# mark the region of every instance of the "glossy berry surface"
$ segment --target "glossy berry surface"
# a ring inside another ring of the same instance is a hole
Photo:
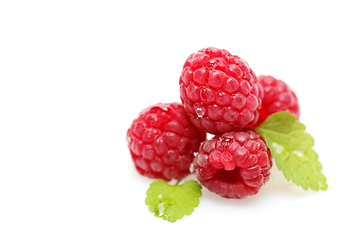
[[[147,108],[140,113],[138,118],[133,121],[127,132],[127,141],[131,156],[138,172],[142,175],[152,178],[168,181],[172,179],[181,179],[188,174],[190,165],[193,161],[195,152],[198,152],[200,143],[205,140],[206,134],[195,127],[188,118],[183,106],[178,103],[172,103],[170,104],[158,104]]]
[[[190,119],[199,129],[215,134],[232,131],[238,131],[250,126],[257,122],[258,116],[258,110],[261,105],[261,99],[263,94],[262,87],[257,82],[257,77],[247,63],[239,57],[231,54],[227,51],[216,48],[205,48],[189,56],[185,63],[179,80],[180,90],[180,96],[186,111],[189,113]]]
[[[251,130],[236,132],[230,132],[219,135],[210,140],[206,140],[201,144],[199,154],[195,157],[194,164],[194,170],[197,178],[203,186],[225,198],[237,198],[241,199],[256,194],[260,189],[269,179],[272,163],[270,151],[264,141],[259,134]]]
[[[258,76],[258,81],[262,86],[264,91],[264,95],[262,101],[262,105],[259,111],[259,117],[257,123],[254,125],[257,126],[266,120],[271,114],[282,111],[288,111],[299,119],[300,114],[300,110],[298,100],[295,94],[286,83],[281,80],[275,78],[271,76]]]

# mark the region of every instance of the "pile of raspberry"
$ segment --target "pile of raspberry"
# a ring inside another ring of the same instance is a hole
[[[281,111],[289,111],[298,118],[300,114],[298,100],[296,96],[286,83],[271,76],[257,76],[246,61],[237,56],[219,48],[209,47],[190,55],[185,62],[179,79],[180,97],[182,103],[160,103],[144,109],[132,123],[127,132],[127,138],[129,150],[136,169],[140,174],[151,178],[169,181],[173,179],[180,180],[189,174],[194,173],[199,182],[210,191],[226,198],[236,198],[240,199],[256,194],[269,179],[272,162],[271,153],[264,140],[254,129],[265,121],[271,114]]]

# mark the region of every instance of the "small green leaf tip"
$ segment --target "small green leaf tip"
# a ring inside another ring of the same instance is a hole
[[[279,170],[282,171],[287,180],[291,179],[294,184],[299,185],[306,190],[310,187],[313,190],[318,191],[319,189],[326,190],[328,186],[325,177],[321,172],[322,166],[318,159],[318,155],[312,148],[314,145],[314,140],[309,134],[305,132],[305,126],[297,120],[295,116],[286,111],[285,111],[275,113],[270,116],[259,126],[256,129],[262,136],[269,148]]]
[[[147,191],[147,196],[145,202],[149,207],[149,211],[153,213],[157,217],[161,218],[170,222],[174,222],[180,219],[186,215],[190,215],[199,204],[199,199],[202,195],[201,188],[202,188],[195,180],[190,180],[180,185],[170,185],[166,182],[162,180],[157,180],[150,184],[150,187]]]

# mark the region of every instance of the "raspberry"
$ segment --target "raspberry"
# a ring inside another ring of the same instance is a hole
[[[261,100],[263,93],[261,85],[257,83],[256,75],[245,61],[237,56],[231,55],[228,51],[215,48],[206,48],[189,56],[185,63],[179,80],[180,90],[180,96],[186,110],[190,116],[190,120],[200,129],[215,134],[232,131],[239,131],[253,124],[257,121],[259,115],[258,110],[261,105]]]
[[[258,76],[258,82],[262,85],[264,92],[264,96],[262,100],[262,105],[259,111],[259,117],[257,123],[253,126],[257,126],[263,122],[272,114],[281,111],[285,111],[287,110],[294,115],[299,119],[300,112],[298,100],[295,94],[289,87],[286,83],[271,76]]]
[[[194,153],[198,151],[200,143],[205,139],[206,133],[199,130],[192,124],[188,118],[183,106],[177,102],[170,104],[159,104],[146,108],[140,113],[138,118],[133,121],[127,132],[127,138],[129,150],[136,168],[140,174],[151,178],[160,179],[167,181],[174,179],[180,180],[189,173],[189,168],[194,158]]]
[[[216,136],[210,140],[206,140],[201,143],[199,154],[195,157],[194,164],[194,170],[197,178],[203,186],[225,198],[237,198],[241,199],[256,194],[264,184],[268,181],[272,165],[271,154],[269,149],[260,135],[256,132],[252,130],[247,130],[238,132],[233,131]]]

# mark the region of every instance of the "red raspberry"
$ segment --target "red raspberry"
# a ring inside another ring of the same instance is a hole
[[[289,87],[286,83],[271,76],[258,76],[258,82],[262,85],[264,92],[264,96],[262,100],[262,105],[259,111],[259,117],[258,122],[253,126],[258,126],[268,118],[272,114],[281,111],[285,111],[287,110],[298,118],[299,118],[300,112],[298,100],[295,94]]]
[[[272,164],[270,151],[264,141],[259,134],[251,130],[237,132],[230,132],[217,136],[210,140],[206,140],[201,144],[199,154],[195,157],[194,164],[195,173],[200,183],[211,191],[216,193],[225,198],[244,198],[248,196],[256,194],[263,185],[268,181]]]
[[[245,61],[237,56],[231,55],[228,51],[215,48],[206,48],[196,53],[190,55],[186,61],[183,67],[179,82],[180,88],[180,96],[186,110],[190,116],[190,120],[200,129],[215,134],[232,131],[238,131],[256,122],[258,117],[258,110],[261,104],[261,98],[263,94],[261,85],[258,84],[256,76]]]
[[[127,139],[130,152],[136,168],[139,173],[148,177],[168,181],[172,179],[181,179],[189,173],[189,168],[194,158],[194,152],[198,152],[200,143],[206,138],[206,133],[199,130],[192,124],[188,118],[183,106],[177,102],[170,104],[158,104],[147,108],[140,113],[138,118],[133,121],[127,132]]]

